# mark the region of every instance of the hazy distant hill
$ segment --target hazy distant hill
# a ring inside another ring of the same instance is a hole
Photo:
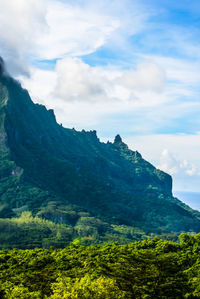
[[[5,74],[3,61],[0,61],[0,217],[5,219],[0,221],[1,228],[0,239],[2,248],[8,246],[22,247],[47,246],[53,244],[57,247],[72,241],[105,242],[112,240],[123,242],[142,238],[152,233],[160,234],[187,231],[200,231],[200,214],[191,209],[172,196],[172,177],[157,169],[143,158],[138,152],[131,151],[118,134],[113,143],[100,143],[95,131],[79,131],[64,128],[56,122],[53,110],[48,110],[43,106],[32,102],[27,91],[23,89],[19,83]],[[40,218],[49,220],[41,222]],[[30,225],[32,230],[32,234],[30,237]],[[25,211],[31,211],[33,216]],[[17,219],[22,213],[21,220]]]

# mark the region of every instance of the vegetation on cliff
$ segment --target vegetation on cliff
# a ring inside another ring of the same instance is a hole
[[[75,241],[82,243],[103,243],[109,241],[118,241],[122,243],[146,238],[152,234],[169,234],[176,235],[182,232],[200,232],[200,213],[191,209],[172,196],[172,178],[143,159],[137,151],[131,151],[118,134],[113,142],[103,143],[99,141],[95,131],[87,132],[83,131],[79,132],[73,129],[67,129],[57,123],[53,110],[47,110],[44,106],[33,103],[27,91],[22,89],[21,85],[9,76],[4,70],[3,64],[0,59],[0,204],[0,225],[2,229],[0,235],[0,248],[31,248],[37,246],[45,247],[52,244],[55,246],[62,247]],[[30,212],[29,222],[25,225],[20,225],[24,220],[24,212]],[[38,225],[39,218],[44,220]]]

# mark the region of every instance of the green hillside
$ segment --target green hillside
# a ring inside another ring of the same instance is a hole
[[[95,131],[87,132],[83,131],[79,132],[73,129],[67,129],[57,123],[53,110],[47,110],[44,106],[33,103],[27,91],[23,89],[19,83],[6,74],[2,60],[0,66],[0,218],[0,224],[2,228],[0,234],[0,248],[32,248],[36,246],[47,247],[51,245],[61,247],[72,242],[87,243],[102,243],[110,241],[117,241],[124,243],[134,240],[143,239],[153,234],[167,235],[175,238],[179,232],[200,232],[200,214],[182,203],[172,195],[172,178],[143,159],[140,153],[131,151],[118,134],[113,142],[103,143],[99,141]],[[25,216],[29,218],[30,230],[26,229],[23,220]]]

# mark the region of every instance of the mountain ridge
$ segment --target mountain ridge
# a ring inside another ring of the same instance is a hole
[[[124,225],[141,228],[145,233],[168,233],[186,231],[198,232],[200,228],[200,213],[194,211],[173,197],[172,192],[172,180],[171,176],[156,168],[151,164],[143,159],[140,153],[131,151],[118,134],[113,142],[101,143],[97,136],[96,131],[87,132],[83,130],[79,132],[73,129],[67,129],[58,124],[53,109],[47,110],[45,106],[33,103],[27,91],[22,88],[19,82],[10,77],[5,70],[3,60],[0,58],[0,147],[1,151],[0,160],[0,217],[9,217],[16,216],[16,210],[23,209],[24,206],[35,215],[60,223],[74,225],[66,206],[75,205],[75,213],[83,212],[89,213],[89,217],[95,217],[112,225]],[[55,202],[54,209],[49,207],[50,202]]]

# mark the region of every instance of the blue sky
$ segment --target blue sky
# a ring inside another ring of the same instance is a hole
[[[116,134],[120,133],[130,148],[139,150],[144,157],[160,168],[172,174],[174,181],[174,190],[182,190],[199,191],[200,167],[199,151],[200,141],[200,30],[200,2],[196,0],[191,1],[123,0],[103,1],[89,0],[80,1],[54,0],[43,0],[39,2],[34,0],[17,0],[13,1],[1,0],[0,21],[0,55],[5,59],[9,72],[22,82],[23,86],[28,89],[34,101],[41,103],[55,110],[58,122],[62,122],[66,127],[74,127],[78,129],[96,129],[100,138],[104,141],[113,139]]]

